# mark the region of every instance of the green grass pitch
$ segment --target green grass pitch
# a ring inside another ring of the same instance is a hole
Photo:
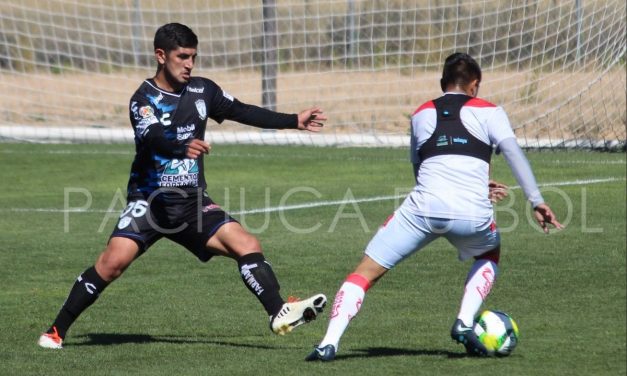
[[[546,198],[567,228],[546,236],[530,223],[521,189],[512,189],[509,198],[497,206],[497,222],[502,230],[503,248],[499,277],[484,307],[507,311],[518,323],[521,333],[519,346],[509,358],[476,359],[463,356],[463,347],[450,341],[449,330],[456,314],[469,264],[458,262],[455,249],[440,239],[399,265],[368,293],[359,316],[351,324],[342,341],[336,362],[325,364],[302,361],[324,334],[329,309],[316,321],[284,337],[272,335],[263,309],[243,286],[234,261],[219,257],[204,265],[179,246],[164,239],[135,262],[71,328],[62,351],[43,350],[36,345],[37,338],[55,316],[77,275],[96,260],[114,225],[118,213],[107,213],[110,207],[121,211],[132,154],[131,145],[52,145],[0,144],[2,175],[0,182],[0,371],[2,375],[242,375],[618,375],[626,373],[626,272],[625,153],[537,152],[527,153]],[[413,187],[406,149],[326,148],[216,145],[205,166],[210,195],[232,212],[244,212],[237,217],[259,237],[281,283],[283,294],[304,297],[323,291],[331,302],[336,290],[361,257],[365,244],[400,201],[391,197],[402,195]],[[494,157],[493,177],[515,187],[516,183],[502,157]],[[280,211],[249,213],[253,210],[310,203],[326,204]],[[64,214],[63,207],[87,209]]]

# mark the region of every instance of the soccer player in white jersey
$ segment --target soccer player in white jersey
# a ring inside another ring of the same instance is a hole
[[[474,318],[492,287],[496,277],[500,251],[500,236],[494,218],[489,189],[489,168],[493,144],[501,151],[534,209],[536,220],[547,234],[549,223],[559,229],[563,227],[543,199],[527,160],[517,143],[506,113],[502,108],[477,97],[482,71],[473,58],[463,52],[449,55],[444,64],[441,86],[444,95],[419,107],[411,118],[411,144],[410,153],[417,185],[403,203],[378,231],[366,248],[364,258],[346,279],[336,294],[326,335],[306,360],[330,361],[335,359],[340,339],[350,322],[358,313],[368,289],[388,271],[401,261],[439,237],[444,237],[457,248],[460,261],[475,258],[466,280],[460,308],[451,331],[452,340],[464,345],[470,355],[486,356],[487,352],[472,330]]]

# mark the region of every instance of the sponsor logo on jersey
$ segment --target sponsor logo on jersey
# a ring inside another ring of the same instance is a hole
[[[137,102],[133,101],[131,104],[131,111],[133,112],[133,116],[136,122],[135,125],[135,130],[137,135],[143,135],[148,127],[153,124],[158,123],[158,119],[154,116],[154,112],[151,106],[144,106],[138,109]]]
[[[160,187],[197,186],[198,182],[199,168],[196,160],[190,159],[172,159],[166,163],[160,181]]]
[[[223,96],[231,101],[235,100],[234,99],[234,97],[225,91],[223,91]]]
[[[191,132],[187,132],[189,133],[177,134],[177,139],[178,141],[182,141],[187,140],[193,136],[193,133]]]
[[[199,99],[195,101],[195,103],[196,107],[199,114],[200,119],[204,121],[206,118],[207,113],[206,112],[206,108],[205,101],[201,99]]]
[[[193,133],[196,129],[195,124],[189,124],[189,125],[177,127],[177,140],[181,140],[179,141],[190,139],[188,138],[193,137]]]
[[[181,133],[192,132],[195,130],[195,124],[189,124],[189,125],[177,127],[177,133]]]
[[[165,112],[167,113],[163,113],[160,119],[161,124],[165,126],[167,126],[171,125],[170,114],[170,113]]]
[[[444,146],[448,145],[448,137],[445,135],[441,135],[443,136],[439,136],[436,142],[436,146]]]
[[[137,122],[135,129],[138,134],[144,134],[150,125],[158,123],[158,121],[155,116],[151,118],[143,119],[142,119]]]
[[[467,138],[455,137],[452,139],[453,143],[462,144],[467,144],[468,142]]]
[[[188,92],[199,93],[204,93],[204,87],[201,87],[199,88],[187,86],[187,90]]]
[[[216,204],[211,204],[204,207],[203,206],[202,212],[206,213],[210,211],[211,210],[220,209],[220,206]]]
[[[132,101],[130,106],[130,110],[132,111],[134,119],[137,120],[141,119],[140,118],[138,111],[137,101]]]

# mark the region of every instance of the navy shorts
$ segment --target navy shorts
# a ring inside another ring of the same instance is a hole
[[[208,261],[214,254],[207,250],[206,243],[223,224],[237,221],[224,211],[208,197],[204,195],[197,195],[184,200],[178,200],[171,203],[156,196],[153,200],[131,199],[121,215],[110,237],[122,237],[132,239],[139,245],[140,254],[144,252],[157,241],[164,237],[181,245],[191,252],[200,260],[204,262]]]

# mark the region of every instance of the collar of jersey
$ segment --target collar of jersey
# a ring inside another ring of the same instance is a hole
[[[174,93],[163,90],[158,87],[150,82],[147,78],[145,81],[145,82],[153,88],[158,91],[164,94],[176,97],[180,97],[187,87],[187,85],[186,85],[181,89],[179,93]]]

